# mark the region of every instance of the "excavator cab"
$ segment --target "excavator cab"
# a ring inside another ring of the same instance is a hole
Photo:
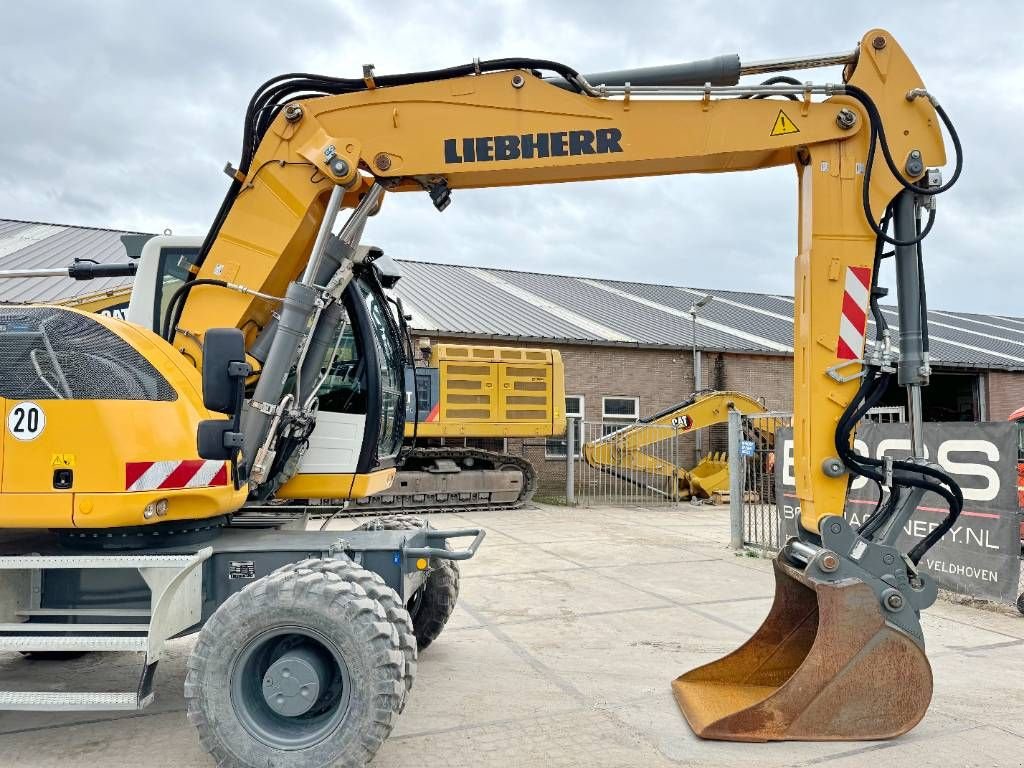
[[[311,342],[303,375],[294,369],[287,378],[286,388],[294,387],[297,375],[303,376],[303,388],[314,394],[317,402],[316,421],[296,470],[271,492],[280,499],[337,498],[361,498],[389,487],[403,438],[405,411],[404,377],[406,336],[405,317],[393,310],[387,292],[401,276],[396,265],[378,249],[360,245],[353,277],[337,302],[326,311]],[[159,334],[172,297],[185,282],[199,256],[202,237],[157,236],[144,246],[126,318]],[[258,373],[265,362],[274,329],[264,335],[256,334],[247,345],[247,358],[253,371]]]

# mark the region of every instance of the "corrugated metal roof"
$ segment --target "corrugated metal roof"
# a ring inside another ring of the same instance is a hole
[[[697,343],[702,349],[769,354],[787,354],[793,346],[792,297],[728,290],[709,290],[678,286],[471,267],[415,261],[400,261],[405,277],[396,288],[413,317],[413,326],[419,330],[455,335],[585,343],[689,348],[694,333],[688,310],[695,300],[708,293],[714,298],[698,311]],[[929,312],[932,358],[942,366],[1024,370],[1024,318],[935,310]],[[76,257],[93,259],[101,263],[123,262],[126,258],[119,231],[0,219],[0,269],[68,266]],[[61,279],[20,279],[0,281],[0,302],[60,301],[125,285],[130,281],[121,278],[84,282]],[[894,309],[885,306],[886,320],[895,328],[899,321]]]
[[[120,238],[124,234],[140,234],[120,231],[7,220],[0,220],[0,270],[36,268],[56,268],[70,266],[76,258],[93,260],[99,263],[125,263],[128,259]],[[20,278],[0,280],[0,301],[16,303],[37,303],[60,302],[86,294],[94,294],[129,285],[131,278],[106,278],[87,281],[78,281],[67,278]]]

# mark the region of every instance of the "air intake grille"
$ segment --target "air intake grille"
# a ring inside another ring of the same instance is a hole
[[[11,400],[46,399],[174,401],[176,392],[157,370],[129,344],[88,316],[53,307],[0,307],[0,396]]]

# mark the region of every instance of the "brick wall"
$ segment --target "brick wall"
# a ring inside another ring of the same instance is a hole
[[[987,419],[991,421],[1003,421],[1013,412],[1024,405],[1024,373],[1013,372],[990,371],[986,374],[987,388],[987,400],[988,408]]]
[[[585,420],[596,424],[602,420],[602,398],[609,396],[639,397],[640,416],[648,416],[685,399],[694,390],[692,356],[690,349],[670,350],[644,348],[520,342],[496,340],[486,342],[515,346],[555,348],[561,352],[565,366],[567,395],[584,397]],[[790,356],[756,355],[704,352],[702,359],[704,383],[706,388],[736,390],[763,399],[770,410],[792,410],[793,362]],[[989,371],[985,376],[989,420],[999,421],[1024,404],[1024,373]],[[527,457],[537,467],[541,477],[540,493],[546,495],[564,495],[565,459],[545,457],[544,439],[517,440],[509,439],[508,451]],[[726,430],[715,426],[705,440],[704,451],[725,451]],[[694,454],[693,437],[686,437],[680,447],[683,463],[688,464]],[[432,342],[468,343],[464,338],[432,338]]]
[[[611,396],[638,397],[640,416],[649,416],[687,398],[694,390],[692,354],[689,349],[671,350],[562,344],[527,343],[509,341],[508,346],[557,348],[561,353],[565,367],[566,395],[584,397],[585,421],[596,423],[602,420],[602,398]],[[764,397],[770,409],[789,409],[792,402],[792,361],[789,357],[704,353],[702,361],[705,388],[739,390],[756,397]],[[509,439],[508,451],[526,457],[537,467],[541,478],[540,493],[544,495],[564,495],[565,479],[565,458],[546,458],[543,439],[516,440]],[[705,439],[704,451],[725,451],[726,431],[724,427],[714,429]],[[689,464],[694,454],[692,436],[681,441],[680,449],[684,464]],[[467,343],[465,339],[435,339],[431,342]]]

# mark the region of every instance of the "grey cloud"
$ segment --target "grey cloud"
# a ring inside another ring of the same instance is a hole
[[[933,307],[1021,314],[1017,295],[1021,245],[1016,231],[1024,201],[1024,184],[1016,170],[1024,61],[1017,38],[1024,11],[1013,3],[932,3],[708,2],[624,4],[620,2],[505,3],[409,2],[369,5],[263,1],[239,3],[93,3],[9,4],[0,31],[0,98],[6,116],[0,148],[0,216],[151,231],[204,232],[228,183],[219,169],[237,158],[244,106],[256,85],[285,70],[354,76],[371,61],[381,73],[436,68],[483,57],[518,55],[558,59],[584,71],[653,64],[738,52],[744,60],[848,49],[874,25],[892,29],[957,123],[968,155],[962,184],[941,199],[939,221],[926,249]],[[773,292],[791,292],[796,235],[796,184],[791,168],[749,174],[649,179],[458,192],[450,210],[438,215],[423,195],[394,196],[369,228],[368,236],[397,256],[446,262]],[[807,74],[817,80],[837,79],[836,70]]]

